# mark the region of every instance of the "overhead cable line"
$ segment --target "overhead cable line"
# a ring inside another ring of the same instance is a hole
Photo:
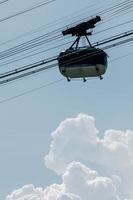
[[[56,66],[57,66],[57,63],[55,63],[48,65],[47,64],[51,62],[56,61],[58,57],[55,56],[50,59],[39,61],[41,62],[34,63],[30,65],[15,69],[4,73],[0,75],[0,79],[4,79],[0,81],[0,84],[2,84],[13,81],[14,80],[19,79],[26,76],[37,73],[41,71],[47,70]],[[105,40],[106,41],[97,42],[94,44],[92,45],[94,46],[98,46],[112,42],[128,36],[133,35],[133,31],[128,32],[130,33],[125,33],[118,35],[116,36],[118,37],[112,37]],[[118,46],[129,42],[133,41],[133,37],[131,38],[130,38],[114,43],[107,46],[104,46],[102,49],[104,50]],[[85,56],[95,56],[92,54],[87,55],[79,57],[76,61],[79,60],[85,59]],[[69,60],[69,64],[75,62],[75,59],[71,59],[71,63]],[[37,68],[40,67],[42,65],[47,65],[41,68]],[[30,71],[28,70],[34,69],[36,70],[34,70]],[[27,71],[29,72],[24,72]],[[35,69],[36,67],[37,69]],[[10,77],[11,75],[11,79]],[[8,76],[9,78],[7,78]],[[5,79],[6,77],[7,79]]]
[[[26,13],[35,9],[39,8],[48,4],[54,1],[57,1],[55,0],[48,0],[50,1],[45,1],[44,3],[44,1],[30,7],[21,11],[14,14],[8,16],[4,18],[0,19],[0,22],[3,22],[7,20],[11,19],[15,17]]]
[[[133,35],[133,30],[130,31],[126,32],[125,32],[111,37],[94,43],[93,42],[92,46],[95,47],[103,45],[114,41],[119,40],[126,37]],[[34,63],[35,67],[39,65],[47,64],[47,63],[55,61],[57,58],[58,57],[54,56],[53,57],[43,60],[39,62]],[[9,74],[13,72],[16,72],[17,70],[17,74],[19,70],[28,69],[29,71],[29,66],[32,66],[30,65],[25,65],[27,66],[23,67],[13,70],[7,73],[9,73]],[[3,78],[1,74],[0,77],[1,78]],[[123,43],[123,40],[122,41]]]
[[[54,33],[58,33],[58,29],[54,31],[53,32],[53,36],[51,37],[48,36],[52,35],[52,32],[50,32],[41,36],[35,38],[21,44],[14,47],[8,49],[2,52],[0,52],[0,60],[5,59],[7,58],[23,52],[23,51],[27,51],[33,48],[35,48],[43,45],[47,43],[52,42],[55,40],[62,38],[62,36],[63,35],[59,34],[54,35]],[[133,20],[129,20],[129,21],[116,25],[100,31],[93,34],[97,34],[105,31],[108,30],[115,28],[119,26],[133,22]]]
[[[44,84],[39,87],[34,88],[30,90],[28,90],[24,92],[11,97],[1,100],[0,99],[0,104],[13,100],[18,98],[32,93],[42,89],[56,84],[66,79],[63,78],[61,79],[60,79],[47,83]]]
[[[131,3],[125,3],[125,5],[120,7],[116,10],[112,10],[114,11],[110,14],[112,15],[115,15],[127,10],[132,8],[133,6],[133,1],[129,2]]]
[[[63,36],[60,34],[58,35],[57,35],[50,37],[47,39],[47,37],[43,36],[39,39],[39,38],[34,39],[34,40],[35,41],[31,40],[25,43],[23,43],[17,46],[10,48],[9,49],[2,52],[0,52],[0,60],[3,60],[4,59],[15,55],[26,51],[37,47],[50,42],[53,42],[53,40],[56,40],[61,38]]]
[[[9,40],[9,41],[4,42],[0,44],[0,45],[5,44],[12,41],[13,40]],[[101,14],[105,12],[106,10],[105,8],[104,12],[102,11],[96,14]],[[107,11],[113,8],[113,10],[115,6],[111,6],[113,7],[107,9]],[[54,31],[56,31],[56,32],[61,30],[61,28]],[[120,6],[121,4],[120,2],[119,4],[115,4],[118,5],[115,7],[118,7],[120,3]],[[126,2],[128,1],[124,1],[124,5],[125,7],[125,2],[128,3]],[[74,23],[78,23],[79,21],[78,22],[74,22]],[[14,41],[15,39],[15,38],[13,39]],[[22,35],[23,36],[26,34]],[[62,28],[64,28],[63,26]],[[129,1],[128,2],[129,4]],[[133,2],[133,1],[132,0],[132,2]],[[83,19],[82,18],[82,20],[83,20]],[[35,31],[36,31],[36,30],[35,29]],[[27,34],[28,34],[28,33],[27,32]],[[20,35],[20,37],[21,37],[21,36]],[[17,39],[18,38],[16,38],[16,39]]]
[[[14,76],[10,78],[0,81],[0,84],[3,84],[8,83],[15,80],[20,79],[24,77],[29,76],[35,74],[39,72],[45,71],[49,69],[53,68],[57,66],[57,62],[56,64],[54,63],[55,64],[51,64],[47,66],[41,67],[43,68],[38,68],[38,69],[23,73],[19,75]],[[40,66],[43,65],[41,62]],[[31,67],[34,68],[34,66]],[[25,71],[27,70],[22,70]]]
[[[10,0],[4,0],[0,2],[0,4],[2,4],[8,2]]]
[[[114,17],[121,13],[123,13],[124,10],[121,11],[120,13],[120,10],[118,14],[117,12],[120,8],[122,9],[127,8],[125,10],[126,10],[130,9],[133,2],[133,0],[125,0],[120,3],[118,3],[114,5],[107,8],[103,9],[102,10],[95,13],[93,14],[96,15],[100,15],[105,21],[105,18],[107,22],[109,17]],[[81,18],[83,19],[79,20],[78,21],[73,23],[72,26],[76,24],[77,23],[79,23],[84,20],[88,20],[88,17],[84,17],[86,18]],[[128,6],[126,5],[130,5],[130,7],[126,8]],[[111,13],[113,13],[113,16],[111,16]],[[102,22],[100,24],[104,23],[106,22]],[[115,14],[112,12],[116,12]]]
[[[14,100],[21,97],[35,92],[49,86],[54,85],[66,79],[64,78],[60,79],[57,80],[46,84],[44,84],[39,87],[34,88],[23,92],[13,96],[6,98],[2,100],[0,100],[0,104]],[[133,52],[126,54],[122,56],[116,57],[116,58],[111,60],[110,63],[115,62],[126,57],[133,55]]]
[[[33,64],[26,65],[26,66],[15,69],[8,72],[6,72],[0,75],[0,79],[3,78],[14,75],[20,73],[21,73],[25,71],[30,70],[34,68],[36,68],[42,65],[44,65],[57,60],[57,57],[51,57],[51,58],[37,62]]]
[[[28,54],[26,53],[20,56],[20,55],[17,57],[13,59],[9,59],[8,61],[0,63],[0,67],[2,67],[6,65],[12,64],[12,63],[26,59],[31,57],[39,55],[45,52],[47,52],[54,49],[58,49],[57,48],[65,46],[71,43],[72,43],[72,39],[71,41],[62,43],[58,45],[50,47],[46,49],[40,50],[42,51],[36,51],[41,49],[39,48],[40,49],[30,51],[31,54]],[[46,45],[45,46],[46,48]]]
[[[35,49],[29,52],[27,55],[27,53],[23,54],[25,55],[20,55],[16,58],[12,59],[10,59],[6,62],[1,63],[0,66],[4,66],[15,62],[18,61],[34,56],[48,51],[52,49],[55,49],[61,46],[71,43],[73,41],[68,41],[70,42],[66,42],[62,44],[62,43],[58,45],[50,47],[50,48],[42,50],[38,52],[36,51],[39,49]],[[133,20],[129,20],[129,21],[124,22],[110,27],[99,31],[92,34],[94,35],[99,34],[99,33],[107,31],[112,29],[115,28],[125,25],[129,24],[127,23],[132,23],[133,21]],[[64,41],[64,38],[61,38],[60,41]],[[45,43],[41,45],[45,45],[44,47],[46,47],[46,44]],[[34,53],[31,52],[36,52]],[[30,54],[29,53],[33,53],[31,54]],[[54,43],[54,40],[53,41]],[[40,50],[40,47],[39,48]]]
[[[56,20],[55,20],[52,22],[45,25],[43,25],[37,28],[27,32],[28,33],[25,33],[19,36],[15,37],[14,38],[1,43],[0,42],[0,46],[14,41],[18,39],[20,39],[27,36],[40,31],[41,30],[45,30],[43,29],[50,27],[54,27],[52,26],[58,23],[59,22],[60,24],[63,20],[63,23],[65,19],[66,20],[68,21],[68,16],[64,16],[62,19],[62,17]],[[77,15],[73,17],[72,16],[72,15],[76,13],[77,11],[73,13],[71,13],[71,17],[73,19],[78,17],[76,16],[80,16],[78,15]],[[94,6],[98,4],[97,3],[95,4],[89,5],[88,8],[89,9]],[[78,21],[74,22],[74,23],[78,23],[80,21]],[[63,30],[61,29],[66,27],[63,27],[57,31],[61,30]],[[81,12],[83,10],[85,9],[81,9]],[[80,10],[78,10],[78,14],[80,11]],[[95,11],[97,12],[97,8]],[[87,14],[88,16],[88,12],[87,10]],[[100,14],[100,13],[101,12],[97,13]],[[73,25],[73,23],[72,23],[71,25]],[[82,14],[81,17],[83,14],[82,12]],[[69,25],[70,27],[70,23]],[[102,9],[102,6],[101,7]],[[94,9],[93,10],[94,12]]]
[[[36,48],[38,46],[43,45],[48,42],[52,41],[52,42],[57,39],[60,39],[61,35],[57,35],[47,39],[41,40],[42,39],[46,37],[46,38],[50,35],[52,35],[52,30],[51,32],[38,37],[39,38],[35,38],[27,42],[27,46],[26,47],[26,43],[23,43],[17,46],[16,49],[11,49],[13,48],[7,49],[10,51],[6,52],[6,51],[0,53],[2,53],[1,58],[0,60],[5,59],[9,57],[13,56],[19,53],[22,53],[24,51],[29,50],[33,48]],[[35,55],[35,52],[34,54],[28,55],[26,55],[26,56],[22,58],[22,57],[19,59],[12,59],[11,62],[12,63],[16,61],[24,59]],[[60,44],[54,47],[52,47],[36,53],[37,54],[48,51],[49,50],[51,50],[51,48],[57,48],[58,46],[65,45],[65,42],[64,44]],[[116,27],[115,25],[114,27],[110,27],[107,29],[94,33],[95,34],[99,33],[103,31],[105,31],[113,28]],[[10,64],[10,61],[9,61],[5,63],[1,63],[1,65],[4,64],[2,65]],[[38,42],[34,44],[33,45],[32,47],[32,42]],[[54,33],[58,33],[58,29],[54,31],[56,32]],[[132,22],[132,20],[131,20],[126,23],[128,23]],[[120,25],[124,25],[126,22],[125,23],[121,23]],[[20,48],[23,47],[22,49]],[[34,51],[36,51],[35,49]]]
[[[36,48],[36,47],[41,45],[45,45],[50,42],[54,43],[54,40],[60,39],[60,41],[63,40],[64,42],[64,39],[61,34],[53,36],[54,37],[49,37],[47,40],[47,36],[52,34],[52,32],[45,34],[44,35],[34,39],[30,40],[27,42],[23,43],[19,45],[14,48],[11,48],[7,50],[0,53],[0,60],[7,58],[12,56],[23,52],[24,51],[29,50],[33,48]],[[26,53],[26,56],[22,57],[21,56],[19,60],[19,57],[14,59],[10,59],[10,60],[4,63],[4,62],[0,64],[1,65],[11,64],[10,63],[11,60],[11,63],[16,62],[16,61],[24,59],[35,55],[36,54],[27,55]],[[125,22],[108,28],[97,32],[95,33],[94,34],[94,35],[117,27],[120,26],[133,22],[133,20],[130,20]],[[68,44],[71,42],[65,42],[67,43],[56,45],[57,46],[53,46],[49,48],[39,52],[36,52],[36,49],[33,51],[35,51],[37,55],[38,54],[51,50],[53,47],[53,49],[58,47],[62,45]],[[54,31],[57,32],[57,31],[58,30]],[[37,40],[37,44],[36,42]],[[35,45],[34,43],[35,41]]]
[[[17,58],[11,59],[10,59],[6,62],[1,63],[0,66],[4,66],[18,61],[31,57],[36,55],[41,54],[45,52],[47,52],[53,49],[55,49],[61,46],[63,46],[72,42],[73,41],[69,41],[69,42],[62,43],[58,45],[47,48],[49,49],[44,49],[38,52],[37,51],[36,49],[29,53],[33,53],[32,54],[29,54],[25,53],[25,55],[18,56]],[[133,22],[133,20],[129,20],[129,21],[124,22],[114,26],[110,27],[106,29],[104,29],[100,31],[93,33],[93,35],[98,34],[102,32],[104,32],[108,30],[112,30],[111,29],[119,27],[126,24],[131,23]],[[63,38],[62,37],[60,41],[65,39]],[[47,45],[43,46],[46,47],[46,46]],[[34,53],[31,52],[35,52],[36,53]]]
[[[132,5],[133,1],[133,0],[127,0],[129,1],[125,0],[119,3],[114,4],[116,5],[111,6],[108,8],[106,8],[99,12],[98,13],[99,15],[103,14],[101,15],[106,14],[107,14],[113,11],[114,12],[116,12],[120,10],[120,9],[124,9],[128,7],[126,6]]]
[[[14,38],[1,43],[0,44],[1,45],[7,44],[8,43],[14,41],[23,37],[27,37],[26,36],[37,32],[41,30],[39,29],[43,29],[47,27],[48,25],[48,27],[52,26],[56,24],[56,22],[61,22],[62,20],[62,18],[61,18],[57,20],[56,20],[49,24],[45,25],[42,26],[38,28],[33,30],[21,35]],[[121,7],[124,3],[124,7],[126,2],[126,4],[130,2],[129,1],[133,2],[130,0],[127,2],[128,1],[121,2],[123,3],[115,4],[115,5],[108,8],[100,11],[94,14],[101,15],[105,13],[113,10],[113,12],[115,8],[119,8],[120,5]],[[88,17],[86,18],[83,19],[83,17],[79,22],[79,20],[75,22],[70,25],[68,26],[70,26],[77,23],[81,22],[82,19],[82,21],[88,19]],[[61,28],[60,28],[56,30],[57,32],[57,30],[60,31],[61,29]],[[74,16],[73,20],[75,18]],[[62,27],[63,30],[64,27]],[[67,18],[66,16],[65,19]],[[88,8],[90,8],[89,6]],[[88,15],[88,12],[87,13]]]
[[[117,35],[109,38],[107,39],[102,40],[99,42],[94,43],[93,46],[95,47],[100,46],[104,44],[109,43],[113,41],[121,39],[129,36],[133,35],[133,30],[132,30],[125,32]]]
[[[94,33],[92,34],[95,35],[106,31],[111,30],[115,28],[117,28],[121,26],[126,25],[130,23],[133,23],[133,20],[129,20],[122,23],[118,24],[117,24],[113,26],[107,28]]]

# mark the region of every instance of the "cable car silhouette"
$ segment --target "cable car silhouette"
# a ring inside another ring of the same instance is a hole
[[[83,78],[84,83],[87,79],[85,78],[92,77],[100,77],[100,80],[103,79],[102,75],[106,72],[107,66],[107,54],[101,49],[93,47],[90,42],[88,38],[88,36],[92,34],[91,31],[87,32],[87,30],[94,28],[96,23],[100,21],[102,21],[101,20],[100,16],[96,16],[96,17],[86,22],[84,22],[66,30],[62,32],[63,36],[70,34],[77,37],[75,41],[73,43],[66,51],[60,53],[58,57],[58,62],[60,73],[67,78],[68,82],[69,81],[73,78]],[[79,42],[82,37],[85,37],[88,43],[88,46],[83,47],[79,47]]]

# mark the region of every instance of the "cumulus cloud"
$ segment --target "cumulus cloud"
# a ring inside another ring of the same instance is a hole
[[[118,192],[113,182],[110,178],[104,177],[100,177],[97,173],[97,172],[90,169],[84,165],[79,162],[75,162],[70,163],[66,169],[65,173],[62,176],[62,184],[60,185],[54,184],[50,186],[43,190],[42,188],[36,188],[32,185],[28,185],[23,187],[20,189],[15,191],[10,195],[5,199],[7,200],[85,200],[92,199],[97,200],[101,199],[106,200],[118,200],[120,199],[118,193]]]
[[[124,132],[122,131],[110,130],[106,131],[102,139],[98,138],[98,131],[95,126],[95,122],[94,118],[83,114],[79,114],[76,118],[71,118],[61,122],[57,129],[52,133],[52,140],[50,148],[49,154],[45,156],[45,163],[48,168],[53,170],[60,174],[64,172],[66,167],[68,163],[72,162],[73,160],[77,160],[82,162],[103,165],[103,166],[107,165],[109,169],[116,171],[118,169],[123,168],[127,166],[131,166],[133,163],[133,132],[129,131]]]
[[[80,114],[76,117],[67,119],[60,123],[56,130],[52,134],[52,140],[49,153],[45,157],[45,163],[48,168],[60,174],[64,173],[66,169],[67,165],[73,161],[78,161],[85,164],[92,169],[94,169],[98,172],[103,176],[112,177],[113,175],[117,176],[122,183],[121,188],[122,186],[122,193],[125,193],[125,197],[128,190],[129,197],[133,196],[133,192],[132,188],[133,184],[133,132],[129,130],[125,132],[116,130],[108,130],[104,133],[102,139],[99,135],[99,132],[95,125],[95,119],[92,117],[84,114]]]
[[[92,117],[84,114],[80,114],[76,117],[67,119],[60,123],[56,130],[52,134],[52,139],[49,152],[44,158],[46,167],[54,171],[62,178],[62,184],[54,184],[44,189],[40,188],[36,188],[32,185],[25,186],[18,190],[14,191],[11,195],[7,196],[6,200],[86,200],[90,199],[97,200],[101,199],[106,200],[124,200],[128,199],[133,200],[133,193],[132,189],[133,183],[133,132],[129,130],[125,132],[116,130],[108,130],[104,133],[102,137],[99,136],[99,132],[95,124],[95,119]]]
[[[10,195],[6,197],[8,198],[5,199],[10,200],[19,200],[17,199],[22,200],[29,200],[27,199],[32,200],[30,199],[34,200],[37,199],[39,200],[43,198],[43,192],[42,188],[36,188],[32,185],[27,185],[23,187],[22,188],[15,191]]]
[[[63,176],[63,183],[65,184],[65,188],[67,192],[68,191],[77,195],[83,200],[93,199],[96,200],[102,199],[105,200],[116,200],[120,199],[118,195],[118,191],[113,182],[110,178],[104,177],[99,176],[97,172],[95,171],[90,170],[89,168],[79,162],[73,162],[67,167],[66,171]]]
[[[79,161],[85,161],[89,158],[91,161],[97,154],[97,149],[96,149],[98,142],[99,139],[97,135],[98,131],[95,126],[95,119],[92,117],[86,115],[80,114],[75,118],[73,118],[67,119],[60,123],[60,124],[57,128],[52,134],[52,140],[49,153],[45,158],[45,163],[48,168],[53,170],[60,174],[64,172],[67,165],[68,164],[74,160]]]

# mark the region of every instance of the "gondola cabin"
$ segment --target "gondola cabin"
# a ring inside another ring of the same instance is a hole
[[[75,48],[69,49],[64,52],[61,52],[58,58],[59,69],[62,75],[69,79],[70,78],[77,78],[96,77],[100,77],[106,72],[107,66],[107,55],[103,50],[92,47],[89,47],[85,48],[81,47],[76,49]]]
[[[71,78],[83,78],[84,81],[86,81],[86,78],[91,77],[100,77],[100,79],[102,79],[102,75],[106,72],[107,66],[107,54],[101,49],[95,48],[97,47],[92,46],[88,38],[88,36],[92,34],[92,30],[97,22],[101,21],[101,17],[100,16],[96,16],[96,17],[86,22],[84,22],[68,29],[62,32],[63,36],[70,34],[73,36],[76,36],[76,39],[70,47],[70,48],[65,51],[60,53],[58,57],[58,61],[59,69],[62,75],[66,77],[69,82]],[[83,47],[79,47],[79,42],[82,37],[85,37],[88,43],[88,46]]]

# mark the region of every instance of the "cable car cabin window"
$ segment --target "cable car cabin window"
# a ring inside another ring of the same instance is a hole
[[[77,65],[95,65],[99,64],[107,66],[107,55],[103,50],[94,48],[90,48],[84,49],[80,48],[78,49],[71,49],[67,50],[64,52],[60,53],[58,60],[59,61],[59,65],[60,67],[66,65],[71,67]]]

